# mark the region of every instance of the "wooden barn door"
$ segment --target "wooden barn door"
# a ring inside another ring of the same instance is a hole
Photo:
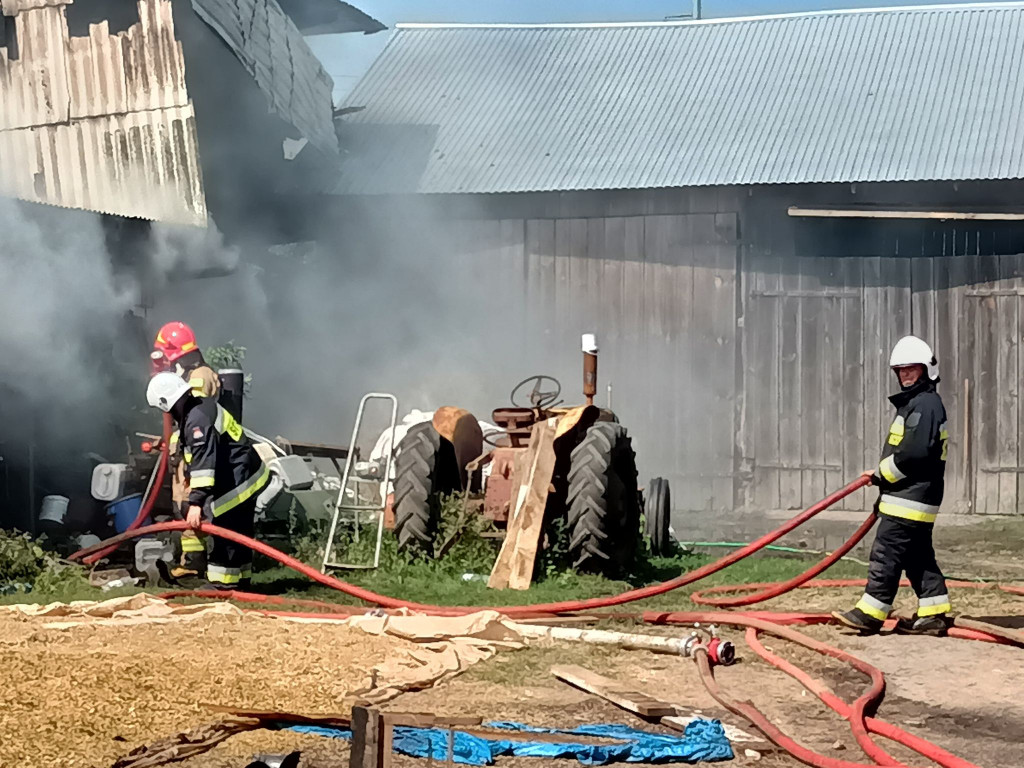
[[[1024,255],[980,255],[976,253],[922,260],[922,275],[915,275],[915,319],[922,335],[935,337],[942,381],[940,388],[949,415],[950,459],[947,468],[946,506],[952,510],[982,514],[1019,514],[1024,492],[1024,454],[1020,441],[1024,430],[1024,408],[1020,407],[1024,386],[1024,305]]]
[[[742,450],[740,496],[743,507],[764,510],[806,508],[877,463],[882,438],[892,412],[886,399],[894,386],[886,361],[893,342],[911,330],[910,260],[897,258],[776,256],[769,254],[749,255],[743,268],[743,398],[738,430]],[[843,502],[846,509],[863,509],[871,503],[863,491]]]

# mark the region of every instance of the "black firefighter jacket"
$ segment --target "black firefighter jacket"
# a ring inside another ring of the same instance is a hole
[[[944,475],[948,446],[948,435],[945,409],[936,389],[936,383],[924,377],[917,384],[890,397],[891,401],[896,408],[896,413],[883,448],[881,461],[875,473],[875,479],[881,490],[878,509],[882,515],[923,523],[933,523],[943,498],[944,488]]]
[[[239,422],[212,398],[197,400],[187,413],[180,430],[189,487],[188,504],[205,507],[212,502],[212,513],[215,518],[254,498],[269,480],[269,471],[260,458]]]

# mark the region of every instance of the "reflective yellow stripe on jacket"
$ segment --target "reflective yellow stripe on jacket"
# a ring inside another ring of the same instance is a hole
[[[894,484],[906,478],[906,476],[897,466],[893,456],[888,456],[879,463],[879,474],[888,482]]]
[[[878,510],[881,514],[913,521],[928,523],[933,523],[939,510],[938,506],[901,498],[890,494],[881,494]]]
[[[902,442],[905,434],[905,422],[903,416],[897,416],[890,427],[888,442],[890,445],[897,446]]]
[[[218,405],[215,426],[216,431],[221,434],[228,434],[229,437],[236,442],[241,440],[244,433],[242,425],[227,411],[222,407]]]
[[[220,516],[243,503],[261,491],[270,479],[270,473],[268,467],[261,463],[259,471],[239,486],[218,499],[214,501],[213,510],[214,517]]]

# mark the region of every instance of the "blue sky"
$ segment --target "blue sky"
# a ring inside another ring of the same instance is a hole
[[[661,20],[667,16],[690,13],[692,0],[508,0],[348,0],[392,28],[396,22],[531,23]],[[373,35],[335,35],[310,38],[311,45],[335,81],[335,99],[339,102],[365,71],[386,43],[390,30]],[[831,9],[950,3],[956,0],[800,0],[703,0],[704,18],[812,11]]]

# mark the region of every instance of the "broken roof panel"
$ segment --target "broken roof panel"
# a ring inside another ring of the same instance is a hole
[[[69,0],[2,0],[4,14],[13,17],[18,56],[12,57],[6,47],[0,47],[0,169],[0,194],[31,201],[126,216],[205,226],[207,211],[200,169],[193,107],[185,87],[183,51],[175,37],[171,0],[139,0],[139,21],[118,35],[110,35],[106,23],[93,26],[88,37],[70,37],[63,9]]]
[[[338,145],[333,123],[332,80],[311,50],[297,27],[284,12],[276,0],[191,0],[194,10],[229,46],[267,98],[270,109],[293,127],[315,147],[330,154],[338,154]]]
[[[345,147],[351,147],[337,190],[342,193],[478,193],[790,183],[1024,178],[1024,131],[1020,128],[1024,90],[1024,2],[825,12],[684,22],[563,25],[402,25],[346,102],[366,109],[343,120]]]
[[[384,24],[348,3],[340,0],[278,0],[283,11],[288,14],[302,33],[308,36],[327,34],[361,32],[365,34],[371,34],[387,29]]]
[[[198,157],[194,115],[190,106],[96,117],[57,124],[0,132],[0,194],[29,201],[144,219],[200,226],[208,222]]]

